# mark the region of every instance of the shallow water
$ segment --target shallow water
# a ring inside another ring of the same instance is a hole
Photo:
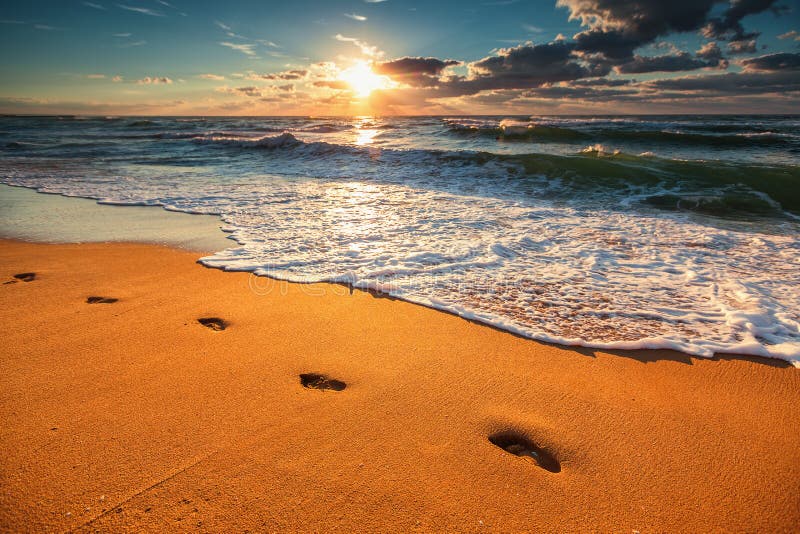
[[[800,361],[800,183],[799,117],[568,117],[274,118],[0,118],[0,181],[119,204],[161,205],[171,210],[220,215],[238,244],[202,260],[207,265],[297,281],[338,281],[385,291],[407,300],[447,310],[537,339],[604,348],[673,348],[704,357],[727,351]]]

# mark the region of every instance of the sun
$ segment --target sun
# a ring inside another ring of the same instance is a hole
[[[388,77],[376,74],[372,70],[369,64],[364,61],[360,61],[340,73],[340,79],[345,82],[348,83],[358,97],[368,97],[375,89],[386,89],[392,87],[392,82]]]

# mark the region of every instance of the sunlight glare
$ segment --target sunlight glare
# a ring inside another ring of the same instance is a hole
[[[340,79],[348,83],[351,87],[356,95],[361,98],[368,97],[375,89],[385,89],[391,87],[391,81],[385,76],[375,74],[368,63],[364,61],[359,61],[351,67],[343,71],[340,75]]]

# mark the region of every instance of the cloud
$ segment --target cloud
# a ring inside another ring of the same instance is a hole
[[[240,52],[248,56],[256,56],[256,53],[254,49],[256,45],[250,44],[239,44],[227,42],[218,42],[222,46],[227,47]]]
[[[753,53],[757,51],[756,39],[746,40],[732,41],[728,43],[727,48],[727,52],[731,55],[735,55]]]
[[[529,24],[522,24],[522,28],[526,31],[532,33],[540,33],[544,31],[542,28]]]
[[[131,37],[132,34],[130,33],[116,33],[112,35],[113,37],[124,38]]]
[[[636,82],[635,80],[629,79],[620,79],[598,78],[593,78],[591,79],[587,79],[575,80],[569,83],[574,86],[582,86],[593,87],[598,86],[613,87],[626,86]]]
[[[220,75],[212,74],[201,74],[197,76],[197,77],[201,79],[205,79],[209,80],[220,81],[225,80],[225,77]]]
[[[123,81],[123,77],[119,75],[115,75],[112,79],[112,82],[117,83],[119,83]]]
[[[573,56],[574,44],[558,41],[545,44],[534,45],[529,43],[515,47],[498,50],[497,56],[491,56],[469,64],[470,73],[477,85],[486,85],[490,88],[526,88],[554,82],[570,80],[599,75],[608,73],[608,68],[598,72],[578,62]]]
[[[262,96],[261,90],[259,88],[252,86],[243,87],[235,88],[234,91],[247,96],[254,97]]]
[[[365,16],[353,13],[345,13],[344,16],[352,19],[358,21],[362,21],[362,22],[367,20],[367,17]]]
[[[776,0],[731,0],[729,7],[721,17],[715,18],[710,20],[703,30],[704,35],[711,38],[725,39],[729,39],[733,41],[741,41],[751,39],[758,36],[759,32],[745,32],[741,22],[744,17],[762,12],[772,7]]]
[[[398,59],[374,64],[372,69],[375,73],[389,76],[392,78],[412,86],[425,86],[434,85],[438,80],[438,78],[447,67],[451,66],[460,65],[461,61],[451,60],[442,60],[432,57],[403,57]]]
[[[225,86],[216,88],[216,92],[238,95],[242,95],[250,97],[259,97],[263,96],[263,89],[253,86],[246,86],[242,87],[232,88]]]
[[[0,24],[20,25],[22,25],[26,23],[24,21],[14,20],[9,20],[5,19],[7,20],[0,20]]]
[[[89,79],[104,79],[106,76],[103,74],[90,74],[86,76]]]
[[[711,41],[704,44],[696,53],[697,57],[709,60],[722,60],[723,58],[721,50],[716,42]]]
[[[309,71],[304,69],[295,69],[276,73],[258,74],[252,73],[246,76],[247,79],[254,80],[299,80],[307,77]]]
[[[378,3],[382,3],[388,1],[386,0],[364,0],[365,3],[374,3],[372,4]]]
[[[316,87],[321,87],[340,90],[345,90],[350,88],[350,86],[347,82],[340,80],[321,80],[319,81],[315,81],[312,85]]]
[[[720,18],[710,18],[711,9],[717,0],[558,0],[557,6],[568,8],[570,20],[577,20],[587,29],[575,35],[576,50],[592,59],[593,54],[613,63],[631,62],[634,50],[641,46],[652,43],[659,37],[672,33],[702,30],[706,37],[729,40],[741,40],[758,34],[745,34],[740,22],[745,16],[761,12],[771,7],[775,0],[731,0],[730,6]]]
[[[642,44],[652,41],[659,36],[674,32],[689,31],[699,29],[705,22],[714,0],[673,0],[668,2],[663,0],[558,0],[557,6],[566,8],[570,11],[569,20],[578,20],[592,32],[609,33]]]
[[[232,28],[228,25],[222,22],[218,21],[214,21],[214,24],[218,26],[220,28],[226,31],[232,31]]]
[[[686,52],[681,52],[676,54],[664,55],[652,57],[645,57],[636,55],[632,61],[619,65],[614,68],[616,72],[623,74],[659,72],[670,72],[685,71],[710,67],[716,67],[721,64],[726,65],[719,59],[699,59]],[[713,55],[713,51],[707,51],[707,53]]]
[[[116,45],[120,47],[123,48],[135,47],[140,46],[147,44],[147,41],[143,40],[138,40],[140,41],[135,41],[123,43]]]
[[[132,6],[121,4],[117,4],[117,7],[129,11],[156,17],[164,17],[165,15],[157,11],[147,8]]]
[[[152,85],[167,84],[171,84],[174,82],[170,78],[166,77],[148,77],[150,76],[137,80],[135,83],[139,85]]]
[[[359,48],[364,55],[372,57],[380,57],[384,55],[377,47],[371,46],[365,42],[358,39],[357,38],[347,37],[340,34],[336,34],[333,38],[339,41],[344,42],[348,42],[352,43]]]
[[[800,53],[776,53],[743,60],[740,62],[746,71],[800,71]],[[800,76],[796,81],[800,87]]]
[[[40,24],[36,24],[35,23],[34,28],[40,30],[51,31],[56,29],[55,27],[48,25]]]
[[[107,8],[101,5],[91,2],[85,1],[81,3],[88,7],[100,10],[107,10]]]
[[[432,76],[438,76],[447,67],[461,64],[461,61],[451,60],[442,60],[432,57],[403,57],[397,59],[376,64],[373,69],[376,73],[390,75],[398,75],[421,74]]]
[[[783,40],[788,39],[792,39],[796,41],[800,41],[800,35],[796,30],[792,30],[777,36],[778,39]]]
[[[645,86],[652,89],[677,91],[708,95],[732,95],[800,92],[800,84],[796,71],[786,70],[779,71],[730,73],[717,75],[691,76],[645,82]],[[683,97],[692,97],[684,93]]]
[[[610,73],[610,67],[605,66],[586,65],[574,56],[574,44],[560,41],[536,45],[529,43],[511,48],[500,49],[496,54],[468,64],[469,76],[453,76],[438,80],[435,84],[419,84],[410,90],[395,90],[396,97],[386,96],[387,100],[398,102],[408,101],[413,97],[425,99],[446,98],[477,94],[483,91],[517,89],[530,89],[559,82],[602,76]],[[427,60],[436,58],[415,58]]]

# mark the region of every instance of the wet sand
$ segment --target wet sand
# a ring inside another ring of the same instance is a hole
[[[0,416],[4,422],[0,437],[0,530],[7,531],[434,531],[792,531],[800,522],[800,372],[777,361],[731,357],[705,360],[667,351],[609,352],[553,346],[527,340],[441,312],[328,284],[297,285],[205,268],[195,263],[199,253],[141,244],[37,244],[0,240]],[[27,282],[13,275],[35,273]]]

